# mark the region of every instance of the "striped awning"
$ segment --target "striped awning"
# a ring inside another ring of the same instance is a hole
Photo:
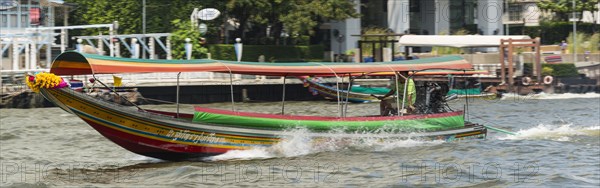
[[[204,59],[192,60],[160,60],[138,59],[122,58],[112,57],[90,54],[83,54],[71,51],[63,53],[56,58],[53,63],[50,71],[55,74],[60,75],[108,74],[125,73],[181,72],[213,72],[258,75],[285,76],[302,76],[306,75],[323,76],[330,76],[350,74],[366,74],[387,72],[418,71],[435,69],[458,70],[468,70],[472,69],[472,65],[461,57],[457,56],[449,56],[403,61],[368,63],[344,63],[322,62],[275,63],[251,62],[240,62],[217,60]]]

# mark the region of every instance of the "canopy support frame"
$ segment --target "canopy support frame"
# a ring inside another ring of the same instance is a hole
[[[281,115],[284,115],[285,106],[285,102],[286,86],[286,77],[288,76],[283,76],[282,94],[282,104]]]
[[[340,102],[340,93],[339,88],[340,90],[339,84],[339,80],[340,78],[336,72],[330,67],[321,63],[314,63],[323,66],[327,68],[335,75],[336,79],[336,90],[337,94],[338,112],[338,116],[341,117],[343,112],[342,111],[341,105]]]
[[[232,111],[236,112],[235,111],[235,106],[234,97],[233,80],[233,75],[232,71],[229,66],[228,66],[223,63],[220,63],[227,68],[229,72],[230,82],[230,91],[231,97]]]

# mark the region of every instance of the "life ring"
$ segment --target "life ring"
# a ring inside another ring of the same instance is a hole
[[[524,77],[520,80],[522,81],[522,85],[527,86],[528,84],[529,86],[531,82],[531,78],[529,77]]]
[[[553,81],[553,77],[551,76],[545,76],[543,80],[544,84],[547,84],[548,85],[552,83]]]

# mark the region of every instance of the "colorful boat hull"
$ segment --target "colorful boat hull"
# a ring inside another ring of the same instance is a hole
[[[101,134],[118,145],[132,152],[142,155],[167,160],[192,160],[222,154],[231,150],[244,150],[259,147],[268,147],[276,144],[283,139],[294,136],[294,132],[289,132],[289,127],[270,127],[226,124],[228,123],[194,121],[194,114],[180,114],[177,119],[174,113],[155,111],[143,111],[130,107],[114,104],[94,98],[67,88],[60,89],[41,89],[41,93],[49,100],[63,109],[76,115],[95,129]],[[456,127],[441,130],[426,132],[392,132],[373,135],[374,134],[363,135],[350,132],[329,132],[325,130],[316,130],[308,135],[316,140],[330,137],[341,138],[379,137],[384,138],[392,138],[436,140],[450,140],[472,138],[485,138],[486,130],[482,125],[473,125],[466,123],[466,126]],[[390,117],[369,117],[373,119],[390,119]],[[249,114],[239,114],[244,117]]]

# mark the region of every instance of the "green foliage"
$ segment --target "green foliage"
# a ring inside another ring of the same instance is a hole
[[[236,32],[236,37],[246,38],[246,34],[245,30],[251,29],[255,33],[264,33],[264,36],[272,36],[277,44],[283,32],[287,32],[290,36],[313,35],[318,24],[326,20],[341,20],[353,17],[358,17],[359,15],[354,8],[355,4],[351,1],[345,0],[229,0],[226,5],[228,14],[240,24]],[[270,26],[271,28],[267,35],[266,28]],[[253,28],[248,28],[250,22]]]
[[[322,61],[324,49],[323,45],[297,46],[287,46],[265,45],[243,45],[243,52],[242,61],[248,61],[257,62],[260,55],[264,55],[266,61],[276,62],[305,61]],[[208,50],[212,55],[212,59],[227,60],[235,60],[236,58],[233,45],[227,44],[216,44],[208,46]]]
[[[593,12],[598,10],[597,6],[600,0],[575,0],[575,9],[573,9],[573,3],[572,5],[573,0],[543,0],[538,2],[537,1],[537,5],[540,9],[550,11],[554,13],[553,19],[559,21],[567,21],[573,11],[578,12],[581,16],[583,11],[589,11]],[[599,18],[594,18],[597,19]]]
[[[362,30],[362,34],[365,35],[379,35],[388,34],[390,33],[387,29],[375,27],[371,27],[369,28],[365,28]],[[378,43],[363,43],[361,48],[363,56],[371,56],[373,51],[373,48],[378,49],[382,46]],[[363,41],[367,41],[388,40],[392,40],[395,38],[390,36],[386,37],[374,36],[362,36],[361,39]]]
[[[221,11],[221,16],[214,20],[202,22],[208,25],[208,31],[205,36],[209,43],[222,43],[222,25],[228,18],[240,24],[236,31],[231,38],[241,37],[245,42],[260,44],[282,44],[281,33],[286,32],[289,36],[286,40],[288,44],[302,45],[310,43],[310,36],[318,32],[316,25],[320,23],[333,20],[340,20],[359,16],[355,9],[354,1],[341,0],[215,0],[146,0],[146,33],[171,33],[176,27],[171,22],[176,19],[188,20],[194,8],[215,8]],[[143,7],[142,0],[65,0],[66,2],[78,5],[69,15],[69,25],[108,24],[118,20],[120,26],[117,32],[121,34],[127,34],[142,33],[143,24],[142,17],[142,11]],[[108,34],[107,29],[86,29],[70,31],[73,36],[89,35]],[[265,33],[270,25],[270,34]],[[60,18],[57,25],[62,25]]]
[[[126,34],[143,33],[143,7],[142,0],[112,0],[108,1],[92,0],[65,0],[65,2],[77,4],[77,8],[73,9],[69,16],[69,25],[108,24],[118,20],[119,24],[118,34]],[[189,20],[190,15],[194,8],[210,7],[224,10],[225,2],[218,0],[146,0],[146,33],[167,33],[172,32],[175,28],[171,21],[176,19],[185,20]],[[219,25],[223,22],[224,16],[221,16],[215,20],[205,23],[209,26],[208,34],[214,35],[219,33]],[[101,30],[107,35],[107,29],[87,29],[83,30],[76,30],[70,31],[70,34],[75,36],[84,35],[97,35]],[[60,22],[63,20],[56,20]]]
[[[171,39],[172,45],[172,54],[174,59],[186,59],[185,50],[185,38],[189,38],[191,39],[190,43],[192,44],[192,59],[206,58],[207,49],[201,45],[199,41],[202,36],[200,34],[196,29],[192,29],[190,21],[182,21],[178,19],[172,21],[172,24],[176,27],[172,33]]]
[[[572,22],[559,22],[546,21],[542,22],[541,21],[539,26],[531,26],[523,27],[525,26],[511,27],[510,30],[511,34],[521,33],[522,34],[527,35],[533,38],[540,37],[542,44],[559,44],[563,40],[567,38],[570,32],[572,32]],[[600,32],[600,27],[598,24],[588,23],[577,23],[577,32],[580,33],[592,34]]]
[[[544,76],[549,75],[553,75],[553,69],[552,67],[544,66],[543,66],[541,74]]]
[[[281,14],[280,18],[286,28],[295,33],[303,34],[307,33],[311,35],[315,33],[313,29],[317,26],[319,19],[334,20],[342,20],[347,18],[358,17],[353,1],[343,0],[291,0],[285,1],[291,4],[289,12]]]
[[[592,35],[590,35],[583,33],[577,33],[575,37],[576,43],[577,48],[576,49],[579,54],[585,53],[585,51],[589,51],[592,53],[598,53],[599,51],[598,47],[598,43],[600,40],[600,33],[596,33]],[[575,51],[574,46],[576,46],[572,44],[575,44],[573,40],[573,33],[570,33],[566,40],[568,44],[568,48],[570,53],[576,52]]]
[[[552,76],[559,77],[573,77],[578,76],[579,73],[578,72],[574,64],[568,63],[562,63],[558,64],[543,64],[542,67],[549,67],[553,69],[552,74]]]
[[[70,25],[106,24],[114,23],[112,21],[118,21],[119,23],[118,33],[138,33],[141,29],[142,16],[141,1],[119,0],[108,1],[86,0],[66,0],[66,2],[75,3],[79,6],[74,10],[69,17],[70,19]],[[100,29],[96,29],[76,30],[70,34],[81,35],[98,35],[102,30],[104,35],[108,34],[108,30],[105,27]]]
[[[570,63],[559,63],[557,64],[542,64],[542,75],[550,75],[556,77],[575,77],[579,74],[574,64]],[[532,69],[533,63],[524,63],[524,74],[527,75],[531,75],[532,73]]]

